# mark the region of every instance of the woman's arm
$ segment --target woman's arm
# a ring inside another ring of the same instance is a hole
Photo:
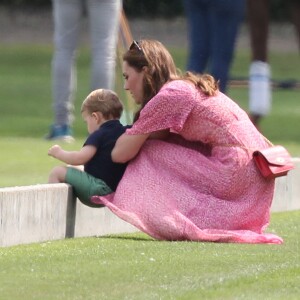
[[[150,133],[137,135],[129,135],[125,133],[119,137],[112,152],[112,160],[115,162],[119,163],[123,163],[127,162],[136,156],[144,143],[150,135]]]
[[[95,154],[97,150],[95,146],[88,145],[83,147],[80,151],[66,151],[62,149],[59,145],[53,145],[48,151],[48,155],[53,157],[67,164],[74,165],[82,165],[88,162]]]

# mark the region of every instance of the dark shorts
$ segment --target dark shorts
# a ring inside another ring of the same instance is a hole
[[[65,182],[72,186],[76,197],[84,204],[91,207],[101,207],[104,205],[95,204],[91,201],[91,197],[95,195],[101,196],[109,194],[113,192],[109,186],[102,180],[94,177],[87,173],[78,169],[71,167],[67,167],[67,171],[66,175]]]

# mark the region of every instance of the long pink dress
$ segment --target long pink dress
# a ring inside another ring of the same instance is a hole
[[[181,240],[248,243],[282,243],[282,239],[276,235],[263,233],[270,220],[270,211],[274,190],[274,180],[267,180],[262,177],[254,165],[252,158],[253,150],[269,147],[264,139],[252,124],[247,115],[236,103],[220,92],[215,97],[208,97],[189,83],[177,80],[166,84],[160,91],[142,110],[139,120],[125,133],[129,135],[147,133],[168,128],[173,133],[168,141],[147,140],[137,156],[130,162],[122,179],[115,193],[105,196],[94,196],[92,201],[104,204],[116,215],[154,238],[162,240]]]

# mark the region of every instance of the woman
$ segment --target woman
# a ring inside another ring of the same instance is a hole
[[[95,203],[104,204],[118,216],[156,239],[167,240],[181,240],[256,243],[282,243],[282,239],[274,235],[262,233],[269,222],[271,204],[274,191],[274,180],[265,180],[256,168],[252,159],[253,149],[262,149],[268,147],[264,138],[256,129],[246,114],[236,103],[220,92],[214,79],[209,75],[196,75],[189,73],[182,76],[178,75],[172,57],[159,41],[143,40],[133,43],[123,58],[123,72],[125,80],[125,89],[129,90],[135,100],[141,107],[135,118],[133,126],[118,139],[112,153],[113,160],[117,162],[130,162],[114,195],[92,198]]]

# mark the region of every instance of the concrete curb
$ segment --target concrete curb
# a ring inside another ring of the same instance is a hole
[[[300,184],[299,186],[300,180],[300,158],[292,158],[296,168],[290,171],[287,176],[277,178],[275,182],[275,194],[273,199],[272,208],[272,212],[288,211],[293,210],[300,210]]]
[[[31,243],[75,237],[96,236],[115,233],[133,232],[138,230],[136,228],[113,215],[107,208],[91,208],[84,205],[73,197],[72,190],[70,186],[66,184],[45,184],[39,185],[3,188],[0,189],[0,246],[8,246]]]
[[[84,205],[74,197],[70,186],[66,184],[45,184],[39,185],[16,187],[0,188],[0,247],[56,240],[67,238],[78,237],[99,236],[107,234],[134,232],[138,230],[135,227],[125,222],[114,215],[106,208],[91,208]],[[289,172],[288,176],[282,177],[276,179],[275,192],[272,208],[272,212],[276,212],[294,210],[300,209],[300,188],[299,184],[300,172],[300,159],[295,157],[294,161],[296,168]]]

